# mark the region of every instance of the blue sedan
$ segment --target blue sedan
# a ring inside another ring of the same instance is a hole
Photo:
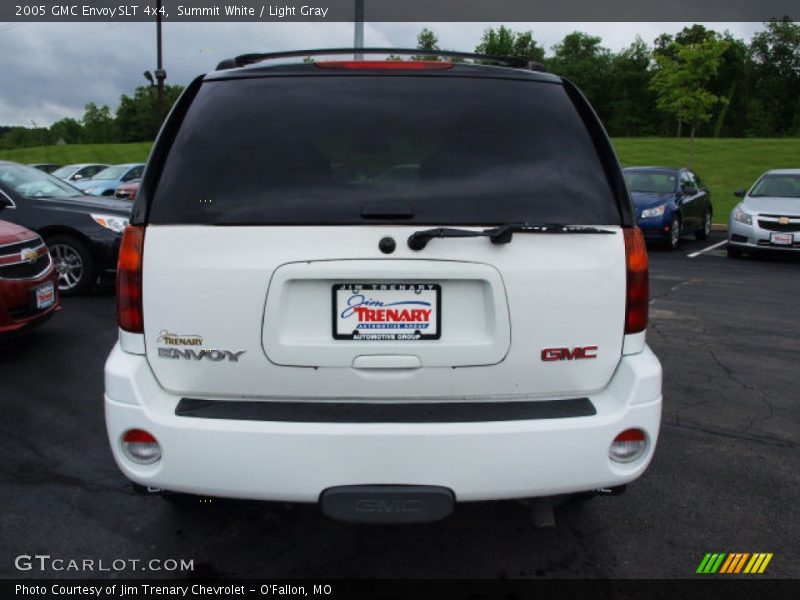
[[[624,175],[635,206],[639,226],[642,230],[646,240],[660,243],[670,250],[677,248],[681,238],[686,235],[693,234],[700,240],[707,239],[711,231],[712,217],[712,209],[710,192],[700,178],[692,170],[685,168],[653,167],[631,167],[623,170]]]
[[[141,178],[145,165],[140,163],[128,163],[107,167],[89,179],[85,179],[72,184],[88,194],[99,196],[112,196],[116,190],[121,184]]]

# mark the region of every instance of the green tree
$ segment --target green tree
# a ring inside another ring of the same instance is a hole
[[[149,141],[153,140],[157,134],[161,124],[157,108],[157,89],[151,86],[141,86],[136,88],[133,98],[123,94],[120,99],[120,104],[116,114],[116,126],[120,136],[120,141],[126,142]],[[175,85],[166,85],[164,89],[164,103],[166,112],[173,105],[183,90],[183,86]]]
[[[713,135],[718,138],[721,134],[732,135],[742,135],[747,102],[747,46],[743,41],[735,39],[728,31],[722,34],[698,24],[683,28],[675,37],[664,33],[656,39],[653,54],[654,59],[664,56],[677,61],[680,47],[700,44],[716,40],[726,41],[727,46],[722,56],[717,73],[707,82],[707,89],[714,95],[727,100],[720,102],[712,109]],[[678,121],[678,135],[680,135],[682,122]]]
[[[41,146],[51,143],[49,130],[45,128],[29,128],[18,126],[13,126],[7,128],[0,138],[0,148],[7,149]]]
[[[743,135],[745,130],[748,93],[747,77],[751,67],[747,44],[742,40],[734,38],[727,30],[720,38],[728,45],[723,53],[717,75],[711,85],[712,92],[719,96],[723,97],[727,100],[719,104],[718,111],[714,119],[714,137],[731,137]]]
[[[108,143],[116,141],[116,132],[114,119],[108,106],[98,107],[95,103],[91,102],[85,105],[85,111],[82,119],[83,133],[83,142],[88,143]]]
[[[433,31],[427,28],[423,28],[419,33],[417,37],[417,48],[423,50],[440,50],[438,40],[438,38]]]
[[[533,38],[532,31],[516,32],[502,25],[498,29],[488,28],[483,32],[481,41],[475,48],[476,53],[498,56],[518,56],[534,62],[543,63],[545,54],[544,50]]]
[[[76,120],[72,118],[65,118],[56,122],[49,128],[50,134],[51,142],[54,143],[61,139],[70,144],[80,143],[83,137],[83,129],[80,123]]]
[[[718,71],[722,56],[727,48],[727,43],[712,36],[700,42],[685,44],[674,42],[667,52],[654,55],[657,66],[651,81],[651,88],[658,94],[657,103],[658,108],[676,117],[680,123],[690,124],[689,165],[693,161],[694,139],[698,127],[711,119],[713,109],[718,103],[727,101],[709,91],[709,85]]]
[[[433,31],[425,27],[418,33],[416,47],[421,50],[435,51],[440,50],[438,38]],[[436,55],[416,55],[411,57],[414,60],[427,60],[434,61],[439,60],[440,57]]]
[[[612,56],[609,72],[608,84],[610,88],[609,114],[606,126],[612,135],[627,136],[656,135],[658,125],[653,119],[656,103],[655,93],[649,88],[652,75],[650,68],[651,60],[651,50],[645,42],[637,36],[636,40],[627,48]]]
[[[767,30],[754,34],[749,49],[753,65],[750,81],[754,97],[765,112],[772,114],[773,134],[783,135],[800,133],[800,25],[785,18],[779,21],[773,20],[767,23]]]
[[[601,38],[581,32],[574,32],[565,36],[561,43],[552,47],[554,54],[546,62],[551,71],[570,80],[582,90],[604,122],[608,121],[611,113],[610,104],[610,89],[609,82],[611,66],[611,52],[601,45]]]

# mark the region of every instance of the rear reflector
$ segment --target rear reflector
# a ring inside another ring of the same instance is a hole
[[[453,63],[446,61],[432,61],[422,60],[416,61],[394,60],[372,60],[368,61],[360,60],[354,60],[350,61],[320,61],[315,63],[315,67],[333,69],[368,70],[404,70],[449,69],[453,67]]]
[[[613,461],[621,463],[627,463],[632,462],[642,456],[646,448],[646,436],[645,432],[639,429],[629,429],[620,433],[614,440],[611,445],[609,452],[609,456]]]
[[[157,462],[161,457],[161,452],[159,444],[152,434],[140,429],[132,429],[125,432],[122,437],[122,448],[127,457],[138,464],[151,464]]]
[[[641,230],[637,227],[623,229],[626,259],[627,283],[625,323],[625,334],[633,334],[646,330],[648,319],[649,287],[648,282],[648,258],[644,240]]]
[[[126,331],[134,333],[143,333],[142,290],[142,262],[144,235],[144,227],[140,226],[128,225],[124,232],[119,254],[117,276],[117,318],[119,327]]]

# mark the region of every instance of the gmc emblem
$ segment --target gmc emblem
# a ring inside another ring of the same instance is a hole
[[[375,499],[358,499],[355,504],[355,511],[366,513],[414,513],[424,511],[424,504],[421,500],[408,499],[404,500],[396,499],[389,500]]]
[[[541,360],[545,362],[567,360],[592,359],[598,358],[596,353],[598,346],[583,346],[585,347],[565,348],[546,348],[541,351]]]

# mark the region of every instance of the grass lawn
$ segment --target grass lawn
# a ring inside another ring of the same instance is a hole
[[[0,150],[0,160],[8,160],[23,163],[51,163],[64,165],[69,164],[93,162],[115,164],[146,161],[152,144],[146,141],[145,143],[114,144],[81,144],[71,145],[34,147],[9,150]]]
[[[688,139],[662,138],[615,138],[614,145],[623,166],[648,165],[679,166],[691,166],[711,189],[714,208],[714,222],[726,223],[731,209],[739,200],[733,196],[734,189],[749,187],[758,175],[769,169],[795,167],[800,168],[800,138],[770,139],[718,139],[702,138],[695,141],[695,156],[692,164],[688,165]],[[16,161],[21,163],[44,162],[63,164],[98,161],[112,164],[145,161],[150,149],[151,143],[136,143],[132,144],[105,144],[52,146],[0,151],[0,159]]]

